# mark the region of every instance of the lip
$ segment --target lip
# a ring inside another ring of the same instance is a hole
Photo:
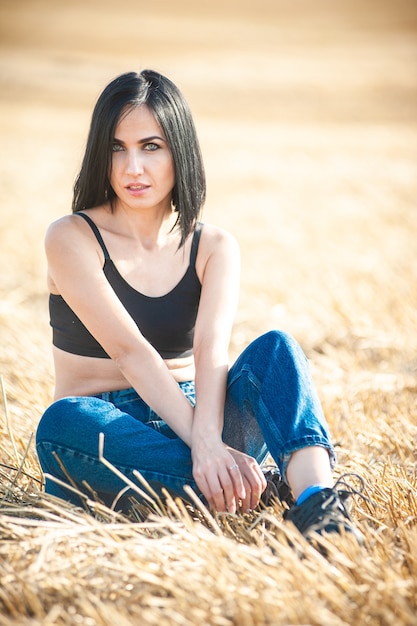
[[[150,187],[151,186],[140,183],[132,183],[127,185],[126,186],[125,188],[130,194],[135,195],[140,195],[147,191]]]

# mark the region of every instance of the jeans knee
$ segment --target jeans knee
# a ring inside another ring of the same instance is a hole
[[[288,332],[281,330],[276,329],[272,329],[264,334],[263,337],[268,341],[274,344],[281,344],[282,342],[286,343],[295,341],[293,337]]]
[[[293,336],[285,331],[277,330],[272,330],[259,337],[255,342],[257,349],[254,354],[256,359],[260,361],[267,367],[279,363],[290,371],[294,369],[304,370],[308,363],[307,358],[299,344]]]
[[[257,341],[267,350],[274,352],[283,350],[288,352],[297,351],[301,349],[298,343],[292,335],[285,331],[279,330],[270,330],[259,337]]]
[[[76,398],[63,398],[54,402],[46,409],[41,418],[37,428],[36,437],[37,444],[43,441],[60,440],[70,424],[73,429],[76,416]]]
[[[62,401],[63,400],[59,400],[48,407],[44,412],[39,422],[36,433],[36,442],[39,443],[48,438],[47,434],[49,433],[51,425],[54,425],[59,418],[60,415],[59,406]]]

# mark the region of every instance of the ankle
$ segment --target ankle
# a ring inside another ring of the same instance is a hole
[[[334,483],[328,451],[325,448],[317,446],[311,446],[295,451],[292,455],[286,469],[286,479],[297,501],[304,490],[313,485],[319,485],[323,487],[332,487]]]
[[[296,500],[296,505],[299,506],[304,502],[311,496],[318,492],[323,490],[323,489],[327,488],[327,484],[313,484],[308,487],[302,491],[299,495]]]

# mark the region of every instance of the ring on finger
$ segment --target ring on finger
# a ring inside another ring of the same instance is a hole
[[[236,463],[231,466],[229,468],[230,471],[237,469],[239,468],[237,467],[239,467],[237,463]]]

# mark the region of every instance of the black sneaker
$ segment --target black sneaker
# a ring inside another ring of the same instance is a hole
[[[353,534],[360,545],[364,544],[364,538],[362,534],[355,526],[345,506],[345,502],[350,495],[355,494],[363,496],[361,491],[356,491],[343,481],[344,475],[336,482],[333,488],[326,488],[312,495],[299,506],[295,505],[290,509],[284,512],[284,519],[292,522],[300,532],[308,539],[313,538],[315,532],[320,535],[324,533],[340,533],[344,532]],[[343,484],[348,490],[337,488]],[[364,485],[363,481],[360,477],[356,477],[361,481],[363,490]]]
[[[267,483],[267,486],[261,496],[261,500],[265,506],[271,506],[274,504],[274,500],[278,500],[282,503],[286,503],[289,507],[293,506],[295,503],[290,487],[282,478],[280,473],[277,467],[271,465],[262,469]]]

